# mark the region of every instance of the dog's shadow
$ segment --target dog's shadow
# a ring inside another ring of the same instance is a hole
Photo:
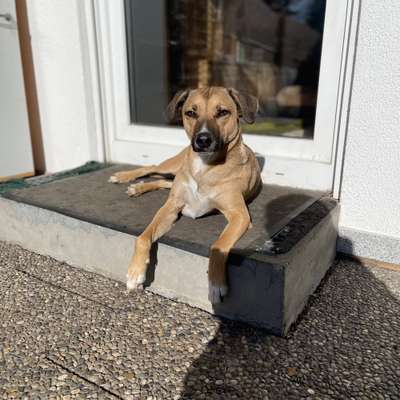
[[[265,167],[266,160],[265,156],[259,153],[255,153],[256,159],[259,165],[259,166],[261,173],[264,169],[264,165]]]
[[[144,283],[144,288],[149,287],[153,282],[155,278],[155,273],[158,262],[158,256],[157,258],[158,248],[158,243],[156,242],[152,244],[152,245],[150,253],[150,259],[147,271],[146,272],[146,279]]]

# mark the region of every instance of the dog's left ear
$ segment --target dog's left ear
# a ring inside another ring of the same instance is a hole
[[[259,107],[258,99],[250,94],[238,92],[235,88],[231,88],[227,90],[233,99],[236,104],[238,111],[239,117],[243,118],[246,122],[250,124],[254,123]]]
[[[182,121],[182,109],[183,105],[188,97],[190,91],[191,90],[187,89],[185,90],[181,90],[176,93],[168,105],[165,112],[166,117],[169,123],[181,123]]]

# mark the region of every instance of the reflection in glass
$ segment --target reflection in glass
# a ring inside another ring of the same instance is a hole
[[[315,115],[325,9],[325,0],[162,0],[153,1],[126,0],[127,40],[132,122],[147,124],[164,125],[163,110],[174,93],[181,89],[213,85],[231,87],[254,94],[259,98],[260,104],[259,118],[255,124],[244,128],[250,133],[299,137],[312,137]]]

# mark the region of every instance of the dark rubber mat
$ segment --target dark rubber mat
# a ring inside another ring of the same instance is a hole
[[[67,178],[40,185],[7,192],[2,196],[21,202],[52,210],[76,218],[120,231],[136,235],[140,234],[149,223],[156,212],[165,201],[168,195],[168,190],[162,190],[148,193],[136,198],[129,198],[125,192],[129,184],[112,184],[107,182],[109,177],[116,171],[133,167],[117,165],[77,176]],[[268,240],[281,231],[293,219],[322,197],[323,192],[311,191],[265,184],[260,194],[249,206],[253,227],[243,237],[235,247],[237,252],[249,254],[261,251],[263,246]],[[160,241],[167,244],[208,257],[209,248],[224,228],[226,221],[222,215],[211,215],[194,220],[186,217],[181,217],[170,231]]]

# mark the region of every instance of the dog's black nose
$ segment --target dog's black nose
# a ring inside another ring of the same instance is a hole
[[[213,139],[211,133],[207,132],[202,132],[198,134],[195,139],[195,145],[198,150],[203,151],[209,149],[213,141]]]

